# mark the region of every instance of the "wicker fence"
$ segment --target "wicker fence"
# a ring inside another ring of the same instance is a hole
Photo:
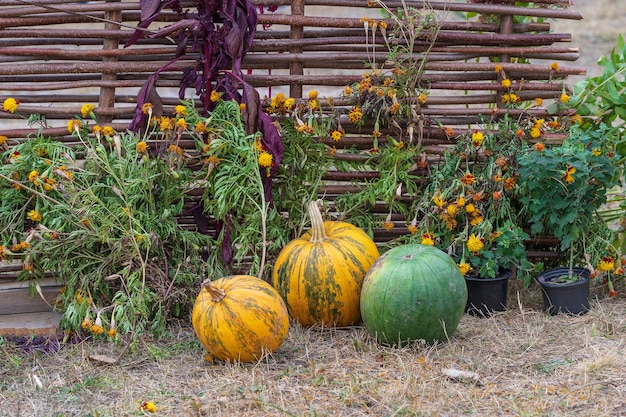
[[[177,46],[171,39],[144,37],[130,47],[124,47],[141,18],[139,1],[1,0],[0,8],[0,98],[13,97],[20,101],[19,115],[42,114],[50,124],[42,133],[70,144],[75,140],[67,131],[66,122],[77,114],[84,103],[98,103],[94,110],[99,122],[108,124],[117,130],[125,130],[133,117],[138,92],[148,76],[163,67],[175,54]],[[548,116],[545,106],[524,110],[503,108],[500,99],[505,89],[499,88],[498,73],[494,71],[494,58],[513,82],[512,87],[523,101],[539,97],[549,101],[559,98],[568,75],[584,75],[585,68],[572,65],[578,58],[578,50],[570,46],[571,35],[551,32],[550,21],[556,19],[582,19],[581,14],[569,9],[570,0],[539,0],[526,7],[517,7],[512,0],[493,2],[431,2],[390,0],[385,3],[391,8],[407,5],[420,9],[428,6],[438,17],[439,29],[435,40],[426,33],[415,44],[414,53],[424,58],[424,80],[429,86],[428,106],[422,106],[419,139],[426,153],[437,155],[450,140],[441,126],[460,132],[480,120],[481,115],[500,116],[506,113],[517,115],[522,111],[538,118]],[[252,47],[243,62],[244,78],[264,96],[282,91],[294,98],[305,97],[309,89],[316,89],[331,98],[335,107],[348,109],[350,105],[340,94],[342,87],[356,82],[372,65],[383,66],[386,58],[386,45],[379,28],[365,22],[368,16],[393,26],[392,19],[381,19],[378,7],[365,0],[253,0],[258,9],[258,27]],[[163,102],[163,112],[171,114],[178,100],[181,71],[197,64],[195,55],[190,49],[184,58],[161,73],[156,85]],[[377,172],[360,171],[352,173],[328,171],[324,195],[330,196],[354,190],[356,179],[376,177]],[[13,141],[24,141],[34,130],[25,128],[25,121],[10,113],[0,112],[0,133]],[[363,133],[347,121],[342,124],[347,134],[340,146],[365,150],[372,148],[371,129]],[[177,20],[177,14],[163,13],[147,30],[152,31]],[[403,230],[376,229],[376,240],[387,240]],[[181,0],[184,9],[195,8],[195,2]],[[542,140],[558,142],[563,138],[554,136]],[[3,271],[14,275],[15,265]],[[550,68],[550,62],[558,62],[558,69]],[[467,19],[477,14],[485,19]],[[274,12],[268,6],[279,6]]]

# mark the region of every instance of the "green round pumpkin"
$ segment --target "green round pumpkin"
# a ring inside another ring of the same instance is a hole
[[[300,237],[289,242],[280,252],[275,264],[272,276],[272,284],[285,301],[290,315],[303,326],[320,325],[339,327],[347,326],[361,321],[359,304],[361,286],[366,273],[379,254],[376,244],[364,231],[349,223],[337,221],[323,221],[317,201],[312,201],[309,206],[309,214],[311,218],[311,230]]]
[[[432,246],[419,244],[406,244],[394,248],[380,256],[374,263],[365,277],[361,292],[360,306],[363,322],[368,330],[382,344],[401,346],[413,341],[422,340],[430,344],[440,341],[445,341],[456,329],[463,314],[467,300],[467,289],[465,281],[454,260],[444,252]]]

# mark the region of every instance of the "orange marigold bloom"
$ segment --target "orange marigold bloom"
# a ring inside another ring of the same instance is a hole
[[[493,200],[497,200],[501,199],[502,195],[502,192],[500,191],[496,191],[492,193]]]
[[[408,231],[412,234],[413,234],[417,233],[418,229],[419,228],[415,225],[411,224],[407,226]]]
[[[608,297],[611,298],[617,297],[618,293],[616,290],[610,290],[608,294]]]
[[[539,107],[543,104],[543,99],[539,97],[538,97],[534,99],[534,106]]]
[[[148,114],[148,115],[152,114],[154,108],[153,104],[148,102],[149,103],[144,103],[142,106],[142,113],[144,114]]]
[[[541,152],[545,149],[545,147],[544,143],[539,142],[535,144],[534,145],[533,147],[536,151]]]
[[[384,221],[382,225],[385,230],[389,231],[395,227],[394,223],[389,221]]]
[[[514,178],[507,178],[504,183],[504,188],[507,190],[512,190],[515,186],[516,181],[515,180]]]
[[[473,185],[476,181],[476,179],[473,174],[469,173],[467,173],[461,178],[461,182],[466,185]]]
[[[554,71],[558,71],[559,70],[559,66],[558,62],[552,62],[549,66],[550,69]]]
[[[494,71],[497,73],[501,72],[503,70],[503,66],[499,64],[497,64],[496,66],[495,64]]]

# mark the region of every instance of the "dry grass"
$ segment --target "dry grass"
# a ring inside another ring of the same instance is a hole
[[[541,311],[541,298],[538,288],[526,289],[511,288],[510,310],[485,320],[464,315],[458,328],[449,341],[435,346],[415,345],[400,349],[379,346],[361,325],[345,329],[306,329],[293,325],[285,342],[274,355],[254,364],[207,363],[203,359],[203,350],[186,323],[172,327],[170,336],[160,340],[142,340],[135,350],[129,350],[116,365],[107,365],[88,359],[93,354],[115,355],[121,349],[109,343],[88,341],[64,347],[56,354],[21,354],[7,342],[0,350],[0,416],[119,416],[142,415],[138,403],[151,400],[158,408],[156,415],[167,416],[581,416],[626,416],[626,317],[626,298],[607,299],[601,294],[595,297],[591,312],[581,317],[558,316],[552,317]],[[451,378],[448,369],[469,372],[466,378]]]

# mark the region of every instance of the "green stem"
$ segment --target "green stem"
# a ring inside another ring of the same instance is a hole
[[[321,200],[310,201],[309,205],[308,210],[311,221],[311,236],[310,243],[320,243],[327,239],[327,236],[324,228],[324,224],[322,216],[318,205]]]

